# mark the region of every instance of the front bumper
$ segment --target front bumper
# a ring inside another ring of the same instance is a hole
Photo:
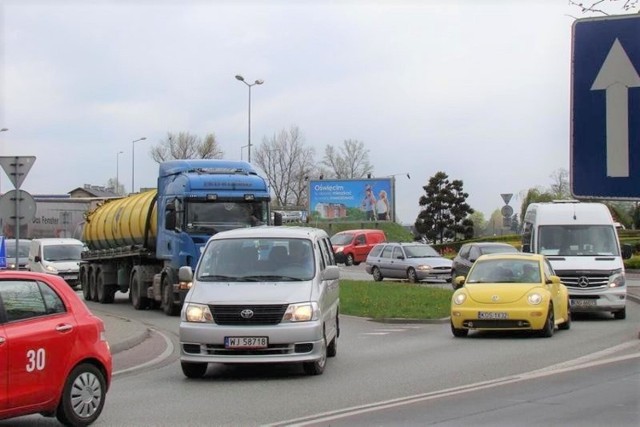
[[[320,321],[292,323],[264,326],[225,326],[208,323],[195,323],[182,321],[180,325],[180,360],[184,362],[209,363],[277,363],[315,361],[322,357],[323,339],[322,325]],[[268,337],[268,347],[261,349],[225,349],[225,337],[244,337]]]
[[[612,288],[602,291],[585,290],[578,288],[568,288],[570,301],[570,308],[572,312],[582,312],[586,313],[593,312],[611,312],[621,310],[626,307],[627,286],[618,288]]]
[[[546,321],[548,306],[546,305],[519,308],[490,306],[469,308],[459,307],[452,307],[451,312],[451,321],[454,327],[458,329],[489,330],[541,330],[544,326]],[[479,312],[507,312],[507,319],[479,319]]]

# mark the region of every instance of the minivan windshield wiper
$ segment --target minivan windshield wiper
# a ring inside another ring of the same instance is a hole
[[[239,277],[235,276],[219,275],[208,275],[204,274],[206,275],[201,275],[197,278],[200,280],[207,281],[238,281]]]
[[[279,275],[249,275],[247,276],[243,276],[238,278],[239,280],[254,281],[300,281],[304,279],[296,277],[287,276]]]

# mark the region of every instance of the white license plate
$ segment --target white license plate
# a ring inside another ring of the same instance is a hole
[[[508,319],[508,313],[506,312],[478,312],[478,318],[480,319],[497,320],[504,319]]]
[[[268,337],[225,337],[225,348],[232,349],[241,349],[262,348],[266,348],[268,345]]]
[[[63,279],[68,280],[77,280],[78,276],[76,275],[62,275]]]
[[[570,300],[570,304],[571,306],[580,307],[592,307],[597,305],[597,303],[595,299],[572,299]]]

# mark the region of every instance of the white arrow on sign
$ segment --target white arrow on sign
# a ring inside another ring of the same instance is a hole
[[[629,177],[629,125],[628,88],[633,87],[640,87],[640,77],[618,39],[616,38],[607,56],[592,85],[591,90],[606,90],[606,141],[607,177]]]

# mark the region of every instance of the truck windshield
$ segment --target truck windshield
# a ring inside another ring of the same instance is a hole
[[[43,259],[47,261],[55,262],[56,261],[76,261],[81,259],[81,253],[84,247],[81,245],[48,245],[43,247]]]
[[[549,225],[539,227],[538,252],[545,255],[570,256],[591,256],[600,255],[619,256],[619,248],[617,240],[617,235],[612,225]]]
[[[207,246],[198,265],[196,276],[199,281],[222,282],[263,282],[286,281],[308,281],[314,277],[315,269],[314,254],[311,241],[306,239],[274,238],[256,239],[249,238],[245,239],[224,239],[211,241]]]
[[[268,206],[267,202],[246,202],[242,201],[234,202],[206,201],[191,201],[187,203],[186,212],[186,231],[197,233],[199,232],[212,233],[238,228],[251,227],[268,223]]]

